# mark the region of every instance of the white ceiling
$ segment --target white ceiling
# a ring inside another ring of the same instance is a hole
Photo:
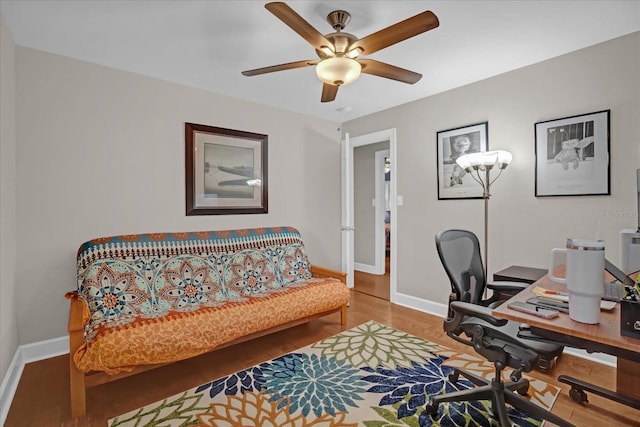
[[[353,16],[346,30],[360,38],[426,10],[432,10],[440,19],[440,27],[375,53],[371,58],[424,74],[414,86],[364,74],[354,83],[341,87],[334,103],[320,103],[321,86],[312,67],[249,77],[242,76],[240,71],[277,64],[316,58],[314,49],[297,34],[263,7],[265,1],[198,1],[148,0],[30,1],[0,0],[0,9],[17,45],[29,47],[215,92],[332,120],[342,122],[451,89],[614,38],[640,30],[640,1],[307,1],[288,1],[289,6],[323,34],[334,32],[325,19],[330,11],[342,8]]]

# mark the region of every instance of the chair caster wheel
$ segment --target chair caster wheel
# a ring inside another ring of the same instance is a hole
[[[459,377],[459,374],[456,370],[448,375],[448,379],[451,383],[455,383],[458,381]]]
[[[425,408],[426,412],[431,416],[435,416],[437,414],[438,410],[438,404],[433,402],[433,400],[431,400],[426,404]]]
[[[588,403],[588,401],[587,394],[581,389],[571,388],[569,392],[569,395],[572,400],[578,403]]]
[[[521,385],[518,389],[515,389],[515,390],[519,395],[523,396],[527,396],[528,394],[530,384],[528,380],[524,381],[523,381]]]

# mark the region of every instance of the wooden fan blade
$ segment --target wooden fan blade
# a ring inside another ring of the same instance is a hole
[[[321,102],[330,102],[335,100],[338,90],[339,86],[337,85],[332,85],[327,83],[323,83]]]
[[[243,71],[242,74],[246,76],[253,76],[273,72],[305,67],[310,66],[316,65],[320,60],[302,60],[304,61],[299,61],[288,63],[265,67],[251,70]]]
[[[333,51],[335,51],[333,44],[329,41],[318,31],[286,4],[282,2],[273,2],[265,4],[265,8],[268,10],[288,26],[301,36],[316,49],[327,47]]]
[[[405,69],[371,59],[358,59],[358,61],[362,66],[362,73],[370,74],[410,84],[414,84],[421,79],[422,75],[418,73]]]
[[[361,48],[363,51],[360,55],[368,55],[382,49],[430,30],[439,26],[439,21],[435,14],[430,11],[426,11],[371,34],[355,42],[349,49]]]

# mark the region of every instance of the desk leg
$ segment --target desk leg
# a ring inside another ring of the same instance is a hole
[[[617,376],[616,389],[618,393],[637,399],[640,399],[640,362],[635,362],[627,359],[619,358],[617,360],[617,367],[616,374]]]

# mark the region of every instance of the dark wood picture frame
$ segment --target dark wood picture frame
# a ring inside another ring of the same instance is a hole
[[[610,110],[594,112],[534,123],[535,147],[535,197],[611,195],[610,162]]]
[[[254,214],[268,213],[268,135],[191,123],[185,123],[185,196],[187,216],[198,215]]]
[[[483,189],[474,179],[456,164],[456,159],[463,154],[488,151],[488,121],[473,124],[437,132],[436,142],[437,152],[437,168],[438,200],[455,199],[483,199]]]

